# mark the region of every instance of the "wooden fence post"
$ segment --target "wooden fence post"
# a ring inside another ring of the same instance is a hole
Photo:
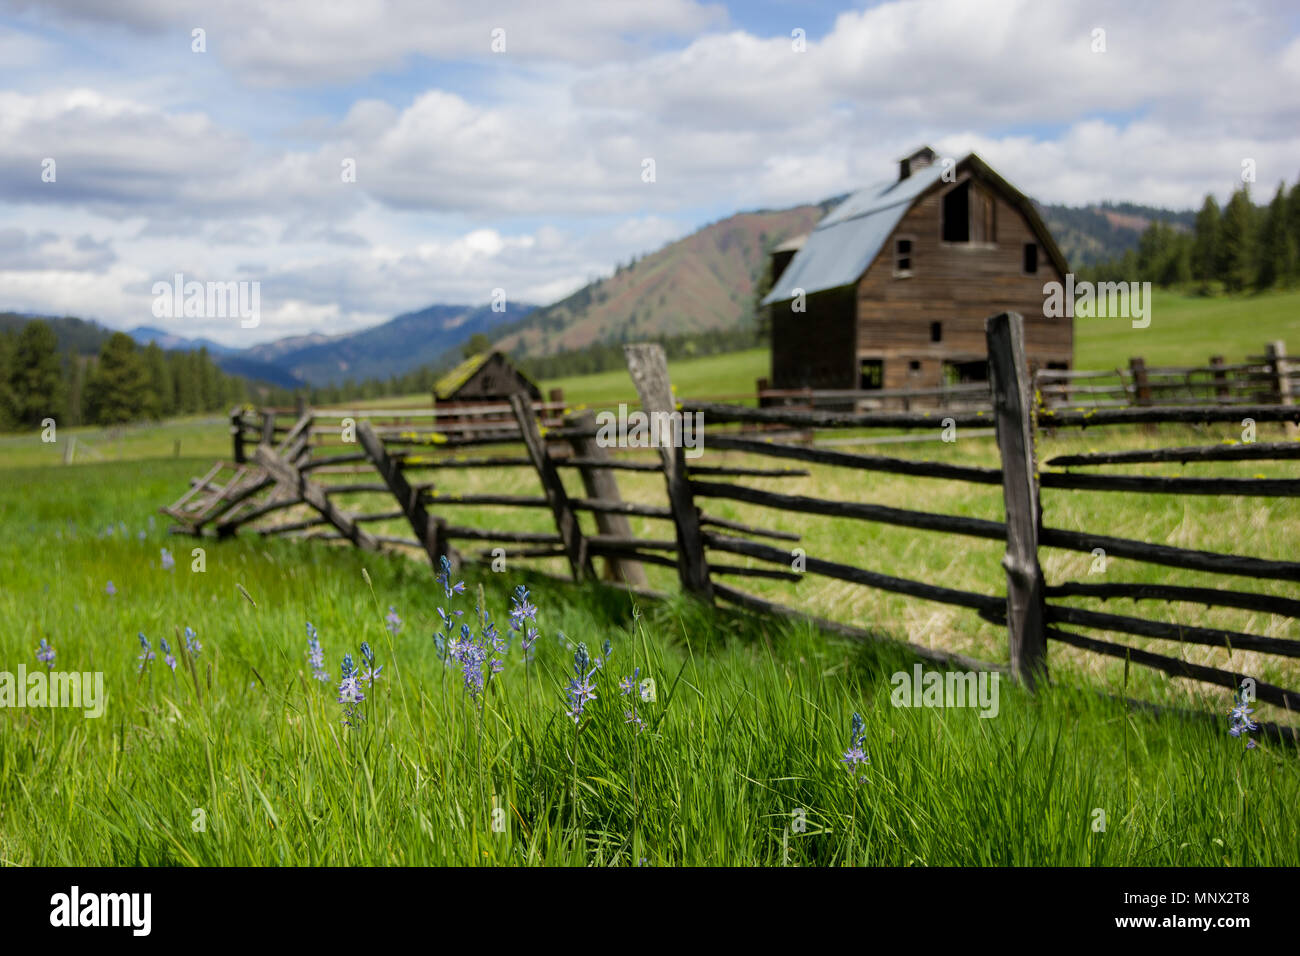
[[[1152,404],[1152,399],[1150,386],[1144,359],[1140,357],[1131,357],[1129,367],[1134,387],[1133,400],[1132,404],[1143,406],[1148,406]]]
[[[1229,393],[1227,374],[1224,369],[1225,361],[1224,356],[1220,355],[1210,356],[1210,366],[1214,383],[1214,399],[1216,404],[1227,404]]]
[[[1294,404],[1294,391],[1289,373],[1290,367],[1286,357],[1286,346],[1284,340],[1275,340],[1266,347],[1266,357],[1272,368],[1274,379],[1273,391],[1279,404],[1290,405]],[[1284,427],[1287,439],[1294,439],[1300,431],[1294,422],[1287,422]]]
[[[1038,541],[1041,516],[1035,454],[1032,395],[1024,344],[1023,317],[1017,313],[1002,313],[985,320],[991,386],[997,438],[1002,464],[1007,540],[1003,564],[1007,574],[1007,616],[1011,669],[1016,678],[1032,688],[1047,673],[1044,599],[1045,585],[1038,557]]]
[[[231,411],[231,428],[233,448],[233,460],[235,464],[246,464],[246,458],[243,429],[243,408],[238,406]]]
[[[410,485],[397,462],[389,456],[383,442],[374,431],[369,421],[363,421],[357,424],[357,436],[360,443],[393,494],[406,517],[416,537],[426,552],[435,571],[439,568],[440,558],[445,555],[456,564],[441,531],[441,527],[427,512],[419,492]]]
[[[579,470],[587,497],[616,502],[622,501],[617,480],[611,469],[582,465]],[[606,578],[633,586],[646,587],[648,582],[643,563],[630,558],[607,554],[605,558]],[[598,512],[594,516],[598,531],[602,534],[628,538],[633,538],[629,517],[625,514]],[[570,440],[576,457],[600,461],[612,460],[608,450],[593,437],[576,437]],[[565,422],[566,427],[592,430],[596,429],[596,416],[592,411],[587,411],[578,415],[568,417]]]
[[[541,481],[544,493],[549,503],[575,579],[579,582],[592,575],[592,567],[580,526],[570,504],[561,479],[540,435],[531,402],[525,395],[516,393],[509,396],[509,402],[520,429],[525,446]]]
[[[668,497],[676,532],[677,560],[680,580],[685,591],[712,603],[713,589],[705,556],[698,509],[695,505],[686,470],[684,450],[680,441],[672,441],[672,447],[661,446],[659,450],[666,480]],[[648,415],[677,413],[671,389],[664,349],[659,344],[632,344],[623,346],[629,372],[642,403],[642,410]]]
[[[273,411],[267,410],[263,412],[262,435],[261,442],[269,446],[274,446],[275,414]]]

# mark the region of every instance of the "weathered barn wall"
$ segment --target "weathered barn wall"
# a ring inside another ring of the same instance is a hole
[[[855,303],[852,288],[819,293],[806,297],[807,312],[792,312],[792,300],[771,306],[772,350],[772,382],[774,387],[857,388],[854,328]]]
[[[856,288],[858,358],[884,358],[884,389],[941,385],[942,361],[980,360],[985,354],[984,320],[991,314],[1014,310],[1024,315],[1027,351],[1032,365],[1073,362],[1072,321],[1043,317],[1043,283],[1064,280],[1040,244],[1037,274],[1023,273],[1023,244],[1037,241],[1025,216],[1013,205],[995,193],[996,243],[954,243],[941,241],[942,196],[969,177],[959,175],[957,184],[944,183],[920,199],[905,215]],[[912,240],[911,278],[895,278],[895,242],[899,237]],[[941,342],[931,342],[932,322],[942,322]],[[909,370],[910,361],[920,361],[921,369]]]

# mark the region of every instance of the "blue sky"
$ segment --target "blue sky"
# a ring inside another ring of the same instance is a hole
[[[1246,159],[1255,164],[1257,199],[1300,174],[1300,46],[1296,14],[1283,3],[1188,4],[958,0],[865,4],[648,2],[391,0],[383,4],[322,4],[314,0],[233,0],[216,6],[188,0],[48,0],[40,4],[0,0],[0,310],[80,315],[122,328],[153,323],[151,285],[180,272],[196,280],[261,282],[263,320],[255,330],[221,318],[170,320],[173,332],[239,346],[291,334],[350,331],[435,302],[485,302],[496,287],[517,301],[550,302],[623,262],[737,210],[812,202],[891,175],[894,158],[924,142],[951,156],[973,150],[1039,200],[1076,204],[1114,198],[1184,209],[1234,188]],[[353,161],[357,181],[343,183],[340,169]],[[193,30],[204,30],[205,50],[192,50]],[[40,174],[50,158],[57,164],[53,183]],[[653,182],[642,179],[646,159],[656,164]],[[491,49],[496,30],[504,31],[505,50]]]

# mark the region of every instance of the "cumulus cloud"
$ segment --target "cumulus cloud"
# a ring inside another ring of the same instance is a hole
[[[643,254],[731,211],[815,201],[891,175],[895,158],[924,141],[950,156],[973,150],[1040,201],[1080,203],[1111,199],[1185,208],[1237,184],[1243,159],[1255,160],[1261,192],[1300,173],[1300,44],[1281,4],[1202,6],[1103,0],[1085,5],[983,0],[888,2],[845,12],[799,47],[790,37],[804,13],[795,5],[765,30],[738,27],[722,7],[681,0],[510,2],[467,12],[441,0],[336,7],[297,0],[271,6],[246,0],[210,7],[195,0],[53,0],[39,5],[9,1],[14,25],[0,31],[0,55],[11,68],[0,92],[0,308],[73,312],[123,325],[144,321],[149,283],[179,271],[203,280],[254,279],[263,282],[263,337],[314,330],[341,331],[435,302],[483,302],[499,286],[515,301],[551,302],[633,254]],[[206,59],[188,56],[189,30],[207,30]],[[107,68],[78,55],[89,42],[105,44]],[[505,53],[489,49],[495,28],[505,29]],[[65,78],[50,66],[61,57],[78,64]],[[58,165],[53,183],[42,177],[47,158]],[[197,332],[228,341],[230,329]]]

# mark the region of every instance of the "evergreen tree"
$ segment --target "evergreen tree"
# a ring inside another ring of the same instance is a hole
[[[1229,292],[1240,292],[1254,283],[1256,270],[1254,252],[1255,226],[1255,212],[1246,187],[1234,192],[1224,211],[1222,223],[1222,238],[1219,276]]]
[[[1295,271],[1297,251],[1295,241],[1288,228],[1287,215],[1287,202],[1283,183],[1279,185],[1277,191],[1266,212],[1256,248],[1257,254],[1255,284],[1257,289],[1265,289],[1288,281]]]
[[[165,354],[156,342],[152,342],[144,349],[143,360],[149,372],[151,399],[147,412],[152,417],[160,419],[174,414],[174,394],[170,371]]]
[[[1195,237],[1191,257],[1192,277],[1203,282],[1207,282],[1217,277],[1220,259],[1221,225],[1221,214],[1217,203],[1212,195],[1207,195],[1195,221]]]
[[[1300,178],[1296,183],[1292,186],[1287,199],[1286,213],[1288,233],[1297,250],[1297,259],[1292,273],[1287,280],[1291,282],[1300,282]]]
[[[15,398],[10,382],[14,349],[14,336],[8,333],[0,333],[0,430],[10,430],[17,425],[17,410]]]
[[[62,411],[62,374],[56,334],[49,324],[40,320],[33,320],[26,323],[17,336],[9,362],[9,387],[16,423],[21,426],[38,427],[45,417],[58,418]]]
[[[87,387],[87,404],[91,420],[100,424],[118,424],[137,420],[148,414],[153,397],[148,369],[134,341],[123,332],[113,334],[103,347],[97,368]]]

